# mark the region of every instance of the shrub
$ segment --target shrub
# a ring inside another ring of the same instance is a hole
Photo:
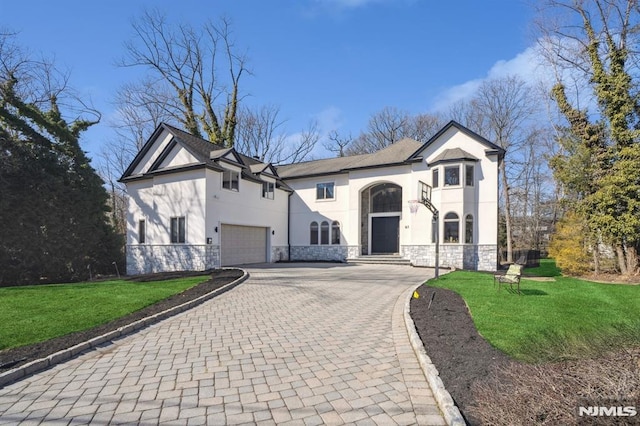
[[[581,275],[591,270],[590,262],[590,258],[586,248],[586,239],[587,231],[583,220],[577,213],[569,212],[557,225],[556,229],[549,246],[549,253],[550,257],[555,258],[557,264],[564,273],[570,275]]]

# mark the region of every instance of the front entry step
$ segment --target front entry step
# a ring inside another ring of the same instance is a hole
[[[405,265],[410,266],[411,264],[409,259],[406,259],[398,255],[368,255],[366,256],[359,256],[355,258],[348,258],[346,263],[375,264]]]

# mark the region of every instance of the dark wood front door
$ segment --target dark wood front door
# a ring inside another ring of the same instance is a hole
[[[390,216],[388,217],[371,217],[371,254],[384,254],[399,253],[399,216]]]

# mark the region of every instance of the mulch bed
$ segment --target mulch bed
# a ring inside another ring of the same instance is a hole
[[[182,304],[218,289],[242,276],[244,271],[236,269],[211,270],[211,279],[166,299],[108,323],[84,331],[72,333],[43,342],[17,348],[0,351],[0,372],[6,371],[35,360],[46,357],[61,350],[66,349],[141,319]],[[167,273],[142,275],[130,278],[130,280],[140,282],[157,281],[204,274],[202,272],[196,273],[172,272]]]
[[[418,289],[420,298],[411,298],[410,313],[427,354],[437,369],[445,387],[449,392],[469,425],[480,424],[479,420],[475,418],[467,410],[474,402],[471,387],[494,375],[497,367],[504,367],[515,362],[502,352],[492,347],[478,332],[472,320],[467,306],[461,296],[450,290],[421,285]],[[432,296],[433,300],[429,306]]]

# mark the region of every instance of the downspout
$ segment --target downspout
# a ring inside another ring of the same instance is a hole
[[[288,196],[288,200],[287,211],[288,214],[287,219],[287,236],[288,258],[288,262],[291,262],[291,246],[290,241],[291,219],[291,204],[290,200],[292,195],[293,195],[293,192],[290,192]]]

